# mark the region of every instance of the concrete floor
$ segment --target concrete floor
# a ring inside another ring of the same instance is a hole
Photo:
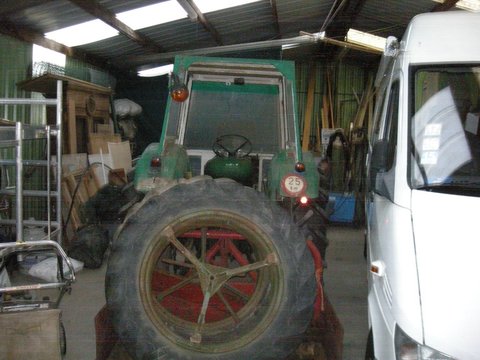
[[[366,267],[363,255],[363,229],[339,226],[332,226],[329,230],[330,245],[327,251],[328,268],[325,272],[326,291],[344,328],[344,343],[343,360],[356,360],[364,358],[365,345],[367,333],[367,292]],[[67,336],[67,354],[64,360],[94,360],[96,355],[94,317],[105,303],[104,286],[105,265],[96,270],[84,269],[77,274],[77,281],[73,285],[72,295],[66,295],[61,304],[63,321]]]

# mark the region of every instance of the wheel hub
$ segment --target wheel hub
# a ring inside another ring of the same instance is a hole
[[[167,226],[162,233],[172,245],[184,255],[192,264],[196,271],[202,292],[204,297],[196,328],[190,339],[190,343],[200,344],[202,340],[201,331],[205,323],[205,319],[209,303],[213,295],[217,294],[223,298],[223,295],[219,291],[227,282],[231,278],[237,276],[243,276],[247,273],[278,263],[278,259],[274,252],[269,254],[262,260],[253,263],[231,269],[206,263],[204,257],[198,258],[178,240],[172,227]],[[188,281],[194,280],[192,276]]]

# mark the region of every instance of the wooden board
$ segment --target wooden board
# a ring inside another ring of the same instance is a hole
[[[112,161],[112,170],[119,169],[124,169],[126,173],[132,169],[132,159],[130,147],[130,141],[125,141],[117,143],[108,142],[108,151]]]
[[[62,202],[63,200],[62,215],[64,226],[66,225],[65,232],[67,240],[67,243],[71,243],[72,240],[75,235],[76,230],[81,226],[80,218],[78,214],[77,207],[72,207],[71,211],[69,216],[70,207],[72,203],[72,195],[66,181],[62,181]],[[68,224],[66,224],[67,218],[68,220]]]
[[[309,82],[308,83],[307,99],[305,113],[303,128],[302,147],[302,151],[309,151],[311,128],[311,124],[313,115],[314,103],[315,88],[316,76],[316,67],[314,64],[310,66]]]
[[[96,130],[95,128],[96,133],[101,134],[113,135],[114,133],[114,129],[112,124],[96,124]]]
[[[119,134],[109,134],[89,133],[89,141],[88,146],[90,154],[98,154],[101,152],[104,154],[109,153],[108,146],[109,142],[113,143],[117,143],[121,141],[121,138]]]

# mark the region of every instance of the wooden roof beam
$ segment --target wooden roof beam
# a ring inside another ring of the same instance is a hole
[[[164,51],[159,45],[149,38],[137,32],[121,21],[117,19],[116,15],[111,11],[100,4],[95,0],[68,0],[86,12],[103,21],[117,30],[121,33],[142,46],[142,47],[150,49],[156,52],[160,52]]]
[[[197,21],[201,24],[206,31],[210,33],[213,38],[218,45],[223,45],[223,42],[219,33],[214,27],[208,20],[195,3],[195,0],[176,0],[185,10],[190,16],[190,13],[193,12],[196,14]]]
[[[281,38],[281,34],[280,29],[278,16],[277,5],[276,0],[270,0],[270,3],[272,11],[272,15],[274,20],[273,24],[275,29],[275,31],[277,34],[277,38]]]

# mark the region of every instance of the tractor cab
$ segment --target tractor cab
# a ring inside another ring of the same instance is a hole
[[[145,152],[137,168],[136,180],[137,190],[151,190],[156,174],[163,179],[208,175],[214,178],[225,177],[267,193],[274,199],[284,196],[297,197],[309,193],[309,197],[317,197],[318,174],[313,158],[302,154],[299,143],[298,127],[295,110],[294,71],[293,63],[286,61],[189,57],[178,57],[170,81],[171,98],[167,105],[162,138],[150,150]],[[291,176],[287,181],[299,184],[289,193],[289,183],[280,185],[285,176]],[[149,167],[149,158],[158,158],[157,169]]]

